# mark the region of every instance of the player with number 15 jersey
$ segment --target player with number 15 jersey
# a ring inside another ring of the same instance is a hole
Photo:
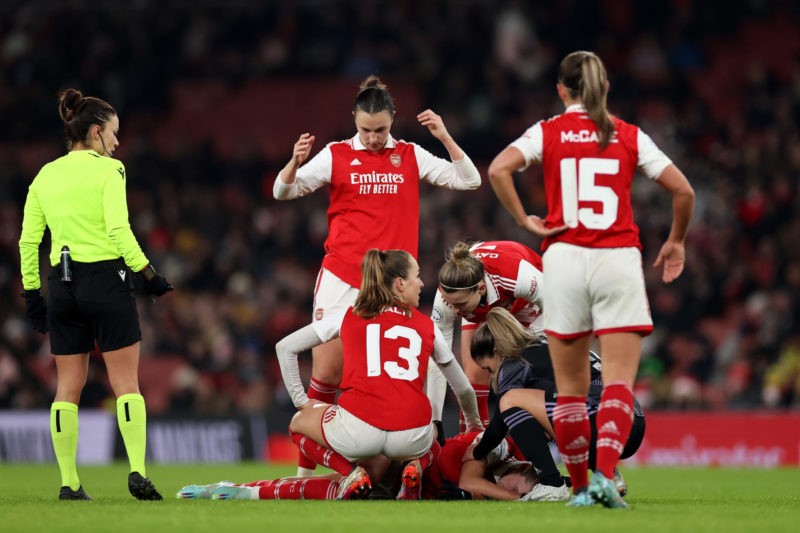
[[[612,116],[605,107],[610,86],[604,65],[595,53],[580,50],[567,55],[559,65],[557,92],[565,107],[565,113],[535,125],[492,160],[488,175],[497,196],[521,227],[542,238],[544,323],[559,395],[553,415],[555,432],[561,454],[573,481],[573,506],[592,505],[596,502],[612,508],[625,507],[610,479],[631,430],[633,403],[632,387],[641,354],[641,337],[653,331],[645,285],[640,241],[631,206],[631,185],[637,167],[672,195],[673,224],[654,262],[655,268],[663,265],[662,280],[668,284],[681,274],[685,261],[685,240],[694,205],[694,191],[684,175],[639,128]],[[598,337],[604,361],[602,373],[604,386],[597,417],[597,471],[589,484],[587,464],[590,426],[585,400],[590,387],[590,374],[584,358],[593,334]],[[545,219],[526,214],[514,185],[512,172],[535,162],[542,162],[548,212]]]
[[[543,253],[552,242],[565,242],[580,246],[598,248],[640,247],[638,226],[634,223],[630,194],[631,183],[637,166],[651,179],[656,179],[671,161],[642,130],[613,116],[615,132],[608,146],[602,151],[597,141],[596,127],[581,104],[573,104],[562,114],[534,125],[510,145],[520,151],[524,157],[526,167],[534,162],[541,162],[543,166],[548,213],[544,223],[549,227],[569,226],[565,232],[545,239],[542,245]]]

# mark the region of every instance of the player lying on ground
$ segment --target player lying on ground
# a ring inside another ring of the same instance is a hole
[[[485,499],[531,501],[531,491],[539,483],[535,468],[529,462],[518,460],[513,453],[514,445],[504,441],[481,460],[471,459],[471,450],[480,439],[481,432],[470,432],[448,439],[441,449],[441,455],[424,471],[422,482],[415,485],[416,496],[401,499]],[[228,481],[204,485],[188,485],[179,490],[176,497],[186,499],[203,499],[226,500],[230,499],[269,500],[289,499],[324,500],[335,500],[340,492],[345,477],[337,473],[308,477],[289,477],[238,484]],[[394,491],[400,484],[400,493],[409,492],[406,481],[395,479],[381,479],[382,483]]]

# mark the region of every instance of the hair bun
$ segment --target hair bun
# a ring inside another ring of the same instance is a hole
[[[386,90],[387,86],[383,83],[381,81],[379,77],[375,75],[370,75],[361,83],[360,88],[361,91],[372,88],[378,88],[376,89]]]
[[[85,99],[80,91],[75,89],[65,89],[59,96],[59,115],[64,122],[68,122],[73,119],[78,109]]]

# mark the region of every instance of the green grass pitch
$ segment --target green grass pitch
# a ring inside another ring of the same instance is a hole
[[[97,531],[151,533],[163,531],[213,532],[248,531],[275,532],[310,531],[321,533],[348,531],[421,533],[428,531],[490,532],[503,531],[595,532],[610,531],[674,532],[717,531],[723,532],[800,531],[800,469],[732,469],[622,468],[629,486],[629,510],[610,510],[602,508],[570,509],[559,503],[490,502],[298,501],[243,501],[177,500],[174,495],[181,486],[194,483],[210,483],[225,479],[242,482],[291,475],[295,467],[253,463],[229,465],[150,466],[148,473],[164,496],[165,502],[138,502],[127,494],[127,467],[121,464],[105,467],[80,467],[81,481],[94,502],[58,502],[59,477],[56,465],[0,465],[0,528],[4,531],[50,531],[60,533]]]

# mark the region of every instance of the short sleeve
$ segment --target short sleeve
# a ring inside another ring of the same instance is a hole
[[[543,132],[540,121],[526,130],[524,134],[509,145],[519,150],[523,155],[525,162],[525,169],[533,163],[541,162],[543,157]]]
[[[656,145],[650,137],[639,129],[637,134],[638,156],[637,165],[649,179],[657,179],[667,166],[673,163]]]

